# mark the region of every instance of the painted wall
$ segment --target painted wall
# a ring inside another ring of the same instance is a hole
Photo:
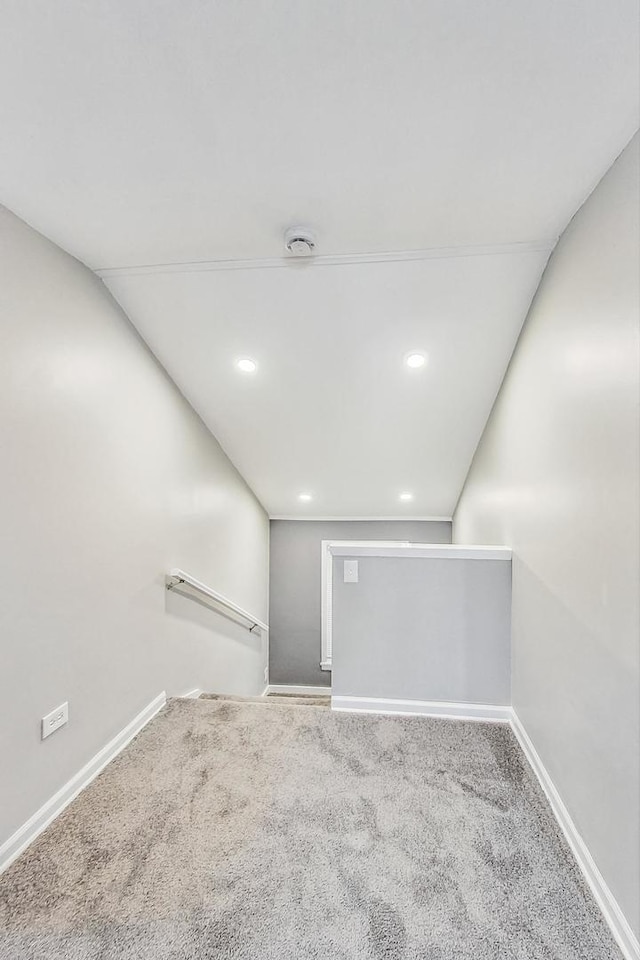
[[[183,568],[266,620],[268,605],[268,518],[214,439],[143,344],[102,283],[90,271],[0,207],[0,447],[4,464],[0,473],[0,507],[3,550],[0,555],[2,664],[0,671],[0,698],[4,720],[0,728],[0,844],[163,689],[173,696],[195,687],[255,694],[262,690],[266,653],[259,638],[193,601],[166,593],[163,574],[174,565]],[[68,699],[70,724],[41,743],[39,718]]]
[[[639,140],[636,136],[567,228],[547,268],[465,484],[454,519],[454,540],[467,543],[496,542],[513,546],[513,702],[517,712],[608,885],[637,934],[639,930],[640,720],[639,653],[640,525],[638,511],[640,441],[639,400]]]
[[[307,685],[331,685],[331,673],[320,668],[321,606],[321,541],[325,539],[346,540],[394,540],[414,542],[451,543],[451,523],[423,521],[318,521],[272,520],[270,554],[270,682]]]
[[[333,637],[332,696],[511,705],[511,561],[503,560],[366,556],[358,558],[358,582],[344,582],[344,557],[333,558],[332,629]]]

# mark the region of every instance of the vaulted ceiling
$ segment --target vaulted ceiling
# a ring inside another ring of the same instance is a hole
[[[636,0],[423,0],[271,1],[125,0],[5,0],[0,15],[0,201],[101,275],[140,332],[273,516],[450,516],[547,258],[560,232],[638,127],[638,21]],[[310,264],[284,259],[283,231],[296,223],[310,226],[317,237],[317,255]],[[402,358],[413,349],[428,356],[425,367],[408,370]],[[256,359],[256,373],[243,374],[234,363],[241,356]]]

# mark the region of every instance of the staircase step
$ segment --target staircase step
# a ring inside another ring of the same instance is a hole
[[[331,707],[331,695],[323,696],[312,695],[270,694],[260,697],[249,697],[237,695],[233,695],[210,693],[204,693],[200,695],[200,699],[225,700],[229,701],[257,703],[265,706],[276,705],[301,706]]]

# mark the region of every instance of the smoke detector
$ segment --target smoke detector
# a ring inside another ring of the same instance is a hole
[[[296,257],[305,257],[309,256],[314,252],[315,246],[315,239],[312,233],[306,228],[296,227],[288,230],[285,235],[285,245],[288,252]]]

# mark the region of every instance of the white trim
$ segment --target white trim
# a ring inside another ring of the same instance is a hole
[[[405,515],[383,516],[311,516],[270,514],[269,519],[274,520],[325,522],[403,522],[452,522],[452,516],[415,516]]]
[[[179,696],[182,699],[198,699],[204,691],[199,688],[194,688]]]
[[[276,694],[287,694],[305,696],[331,696],[331,688],[327,686],[299,685],[281,684],[270,684],[266,689],[263,695]]]
[[[554,815],[565,837],[583,875],[600,909],[626,960],[640,960],[640,945],[616,900],[599,870],[586,844],[577,829],[561,797],[516,712],[512,709],[511,724],[514,733],[548,800]]]
[[[332,658],[332,594],[333,572],[333,558],[330,548],[330,541],[322,540],[321,545],[321,650],[320,667],[324,670],[331,670]]]
[[[341,543],[334,541],[329,543],[329,550],[333,556],[348,557],[379,557],[433,559],[451,559],[511,561],[512,553],[511,548],[503,546],[480,546],[452,544],[394,543]]]
[[[123,749],[162,708],[166,702],[166,693],[162,692],[135,717],[58,791],[24,824],[0,846],[0,873],[6,869],[36,838]]]
[[[342,712],[357,712],[387,715],[418,716],[490,722],[509,723],[511,718],[511,707],[504,705],[483,704],[462,702],[430,701],[340,696],[332,696],[331,709]]]
[[[115,277],[157,274],[203,272],[226,270],[275,268],[306,269],[325,266],[348,265],[370,263],[416,261],[436,259],[453,259],[469,257],[542,253],[550,254],[555,246],[558,238],[526,242],[452,247],[326,255],[318,255],[297,259],[290,257],[282,257],[181,262],[98,268],[94,272],[103,279]]]

